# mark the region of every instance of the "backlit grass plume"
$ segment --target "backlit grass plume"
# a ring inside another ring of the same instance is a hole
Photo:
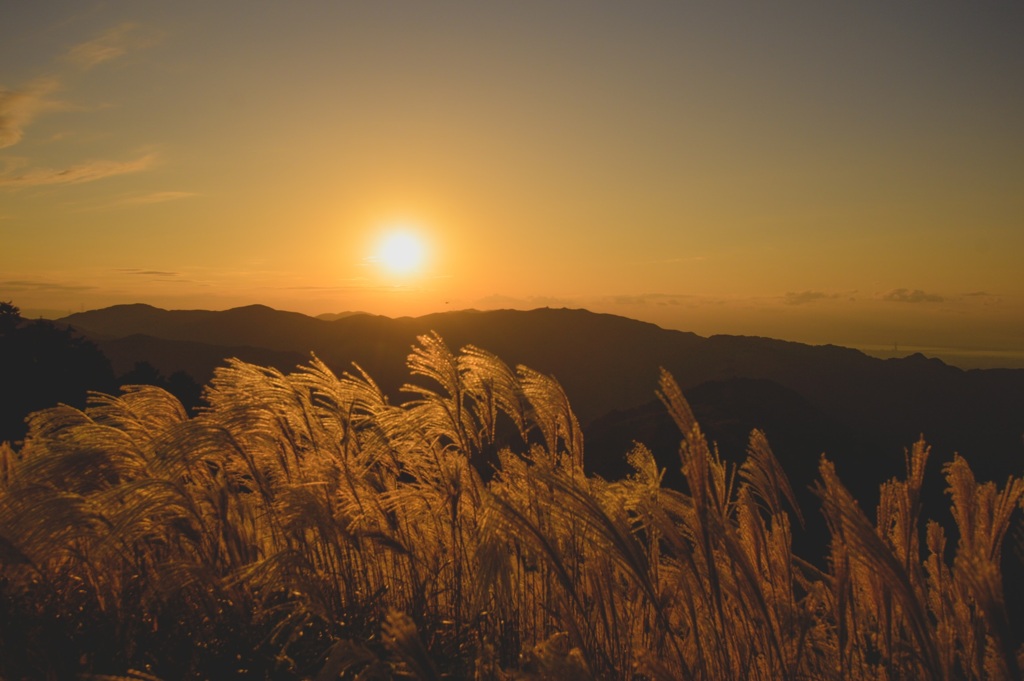
[[[653,455],[640,443],[624,454],[635,471],[622,481],[607,481],[585,474],[583,436],[564,392],[554,379],[469,346],[453,354],[437,335],[427,335],[409,355],[408,401],[395,405],[360,368],[338,376],[316,358],[290,375],[233,360],[206,386],[206,408],[192,418],[168,392],[149,386],[125,386],[119,396],[95,395],[84,412],[61,405],[33,415],[23,448],[0,445],[0,678],[186,678],[443,679],[1017,679],[1020,654],[1003,596],[1002,543],[1024,499],[1024,482],[979,483],[959,456],[944,468],[955,528],[922,518],[921,492],[929,448],[921,441],[908,453],[907,479],[885,482],[874,521],[843,486],[829,460],[822,458],[816,490],[831,536],[826,565],[815,567],[792,553],[792,530],[805,520],[785,475],[762,432],[752,432],[745,461],[730,466],[707,441],[675,381],[663,372],[657,392],[681,433],[682,490],[665,488]]]

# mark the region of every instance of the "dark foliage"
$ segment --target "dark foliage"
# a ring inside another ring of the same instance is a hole
[[[117,381],[118,385],[149,385],[159,387],[174,395],[190,413],[195,413],[196,409],[202,404],[202,387],[187,373],[183,371],[177,371],[166,377],[150,362],[143,360],[135,363],[132,369],[120,376]]]
[[[116,386],[110,363],[94,343],[75,334],[69,327],[61,328],[47,321],[28,321],[22,318],[19,309],[10,302],[0,303],[0,441],[14,441],[22,439],[26,432],[25,417],[32,412],[61,403],[80,408],[84,407],[88,391],[112,391]]]

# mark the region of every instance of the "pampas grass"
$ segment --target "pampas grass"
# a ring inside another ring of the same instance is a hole
[[[156,387],[126,386],[118,396],[95,395],[84,412],[63,405],[33,415],[23,448],[0,445],[0,677],[67,678],[563,679],[1017,679],[1021,641],[1014,640],[1002,592],[1001,547],[1024,498],[1024,482],[977,483],[966,461],[958,457],[944,467],[955,525],[955,547],[940,523],[922,518],[921,491],[929,450],[921,441],[908,452],[906,479],[884,482],[874,521],[848,492],[825,457],[815,489],[831,533],[827,564],[817,568],[794,555],[790,538],[804,514],[763,433],[752,432],[745,462],[731,467],[707,441],[673,378],[663,372],[657,391],[679,429],[684,490],[664,489],[655,459],[642,444],[625,454],[635,473],[613,483],[585,474],[583,435],[564,392],[554,379],[470,346],[453,354],[437,335],[427,335],[411,351],[409,401],[394,405],[360,368],[338,376],[316,358],[290,375],[233,360],[219,370],[205,392],[207,407],[192,418],[171,395]]]

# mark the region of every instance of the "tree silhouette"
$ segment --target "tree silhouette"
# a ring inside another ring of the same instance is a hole
[[[0,337],[5,337],[14,331],[23,320],[20,313],[20,309],[9,302],[0,301]]]
[[[132,369],[118,377],[117,382],[118,386],[131,385],[150,385],[160,387],[174,395],[190,413],[195,413],[196,408],[202,403],[202,387],[187,373],[183,371],[177,371],[166,378],[151,362],[144,360],[140,360],[135,363]]]
[[[109,391],[115,388],[114,375],[109,361],[95,344],[76,335],[70,327],[62,329],[47,321],[27,321],[21,316],[19,308],[10,302],[0,302],[0,441],[14,441],[24,437],[26,430],[25,417],[32,412],[62,403],[84,408],[88,390]]]

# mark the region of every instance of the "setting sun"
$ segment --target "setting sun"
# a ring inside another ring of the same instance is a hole
[[[413,232],[406,230],[390,231],[384,235],[378,245],[374,260],[390,273],[398,275],[410,275],[421,271],[425,258],[425,247],[421,238]]]

